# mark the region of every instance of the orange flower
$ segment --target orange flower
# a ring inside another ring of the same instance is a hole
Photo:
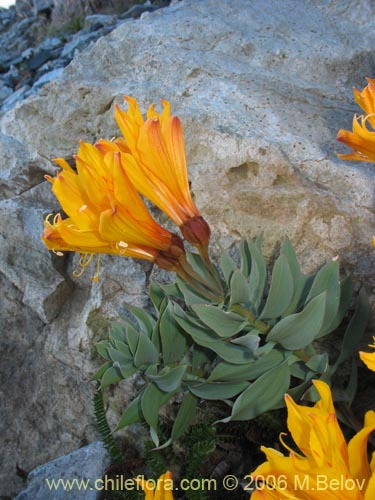
[[[94,253],[109,253],[144,259],[155,262],[161,267],[175,270],[178,265],[178,260],[184,253],[182,240],[163,228],[152,218],[142,200],[127,176],[119,152],[110,151],[103,153],[93,145],[82,142],[76,157],[77,174],[63,158],[54,160],[63,169],[55,177],[45,176],[53,185],[52,189],[68,218],[64,219],[58,214],[51,223],[49,215],[45,222],[45,229],[42,238],[48,249],[59,252],[66,251],[76,251],[89,256],[89,261]],[[86,259],[81,260],[82,269],[88,264]]]
[[[360,359],[364,362],[369,369],[375,372],[375,351],[371,353],[365,352],[359,352]],[[374,344],[368,346],[374,348],[375,348],[375,337],[373,337],[374,343]]]
[[[367,452],[367,443],[369,436],[375,429],[375,411],[367,411],[364,426],[347,444],[338,423],[329,386],[324,381],[313,381],[321,399],[312,407],[297,405],[289,395],[285,396],[288,413],[288,427],[295,442],[302,454],[288,448],[290,456],[285,456],[275,449],[262,447],[262,451],[266,454],[267,461],[259,466],[252,474],[254,480],[259,481],[258,490],[253,493],[252,500],[294,499],[313,500],[330,499],[361,500],[373,500],[375,493],[375,453],[370,461]]]
[[[375,127],[375,80],[367,78],[368,84],[361,92],[355,88],[353,90],[354,94],[354,98],[356,102],[362,109],[365,113],[365,115],[370,115],[369,120],[370,123],[373,128]]]
[[[135,479],[141,487],[145,493],[145,500],[173,500],[173,496],[172,492],[173,488],[173,483],[171,471],[167,471],[159,477],[157,481],[141,479]]]
[[[201,216],[191,197],[188,181],[183,133],[179,118],[170,114],[170,102],[162,100],[163,110],[160,114],[156,112],[152,104],[148,110],[146,121],[143,118],[136,100],[130,97],[125,97],[129,107],[128,111],[123,111],[116,105],[115,118],[125,139],[119,139],[112,143],[105,141],[100,141],[97,146],[107,151],[112,148],[121,152],[123,162],[130,180],[138,191],[145,196],[163,211],[179,226],[182,233],[187,240],[198,247],[207,246],[210,236],[209,226]]]
[[[337,136],[337,140],[345,144],[354,150],[352,153],[344,154],[338,154],[339,158],[346,160],[350,160],[371,162],[375,162],[375,131],[368,129],[367,122],[371,122],[375,115],[360,116],[359,119],[355,114],[353,121],[353,130],[352,132],[340,129]]]

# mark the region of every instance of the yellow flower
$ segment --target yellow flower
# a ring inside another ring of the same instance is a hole
[[[155,481],[142,479],[135,479],[142,488],[145,493],[145,500],[173,500],[173,496],[172,492],[173,488],[173,482],[171,472],[167,470],[167,472],[160,476],[155,485]]]
[[[371,432],[375,430],[375,411],[367,411],[364,426],[347,444],[338,424],[329,387],[324,381],[313,381],[321,399],[312,407],[297,405],[289,395],[285,396],[288,413],[288,428],[301,454],[287,447],[290,456],[285,456],[274,449],[262,447],[268,461],[260,465],[252,474],[254,481],[258,481],[258,488],[252,495],[251,500],[286,499],[317,500],[343,499],[348,500],[372,500],[375,496],[375,452],[369,462],[367,454],[367,441]]]
[[[353,90],[354,94],[354,98],[356,102],[362,109],[365,113],[365,115],[370,115],[369,120],[373,128],[375,125],[375,80],[367,78],[368,84],[361,92],[355,88]]]
[[[125,112],[116,105],[115,118],[125,139],[119,139],[111,143],[100,141],[97,146],[103,150],[116,149],[121,152],[123,163],[130,180],[138,191],[150,200],[170,217],[179,227],[186,240],[198,247],[207,247],[210,236],[210,228],[200,214],[191,197],[188,180],[182,127],[179,118],[170,114],[170,105],[168,101],[162,100],[163,110],[160,114],[156,112],[153,104],[149,107],[146,120],[143,118],[136,100],[130,97],[125,97],[129,107]]]
[[[339,158],[346,160],[350,160],[371,162],[375,162],[375,131],[368,129],[367,122],[371,122],[375,115],[358,116],[354,116],[353,121],[353,130],[352,132],[340,129],[337,136],[337,140],[345,144],[354,150],[352,153],[344,154],[338,154]]]
[[[370,370],[375,371],[375,351],[371,353],[363,352],[359,352],[360,359],[365,363]],[[374,343],[374,344],[368,346],[374,348],[375,348],[375,337],[373,337]]]
[[[73,170],[65,160],[56,158],[55,162],[63,169],[55,177],[45,176],[52,184],[52,189],[68,218],[64,219],[58,214],[51,222],[51,216],[47,217],[42,238],[47,248],[56,252],[75,251],[88,255],[88,259],[81,260],[82,269],[87,265],[93,254],[109,253],[144,259],[155,262],[161,267],[175,270],[179,259],[184,253],[182,240],[163,228],[152,218],[142,200],[126,174],[120,153],[115,151],[101,152],[99,148],[82,141],[76,159],[77,173]]]

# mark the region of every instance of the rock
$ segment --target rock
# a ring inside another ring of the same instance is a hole
[[[103,484],[100,480],[110,463],[110,459],[102,443],[97,442],[68,454],[39,467],[31,472],[28,477],[27,486],[14,500],[45,500],[51,498],[52,493],[54,500],[65,500],[69,494],[69,499],[74,500],[95,500]],[[60,481],[74,481],[72,489],[69,493],[61,485]],[[52,487],[55,483],[56,488]]]
[[[124,93],[138,98],[143,109],[162,98],[171,100],[173,112],[181,117],[185,134],[189,174],[196,203],[213,228],[212,254],[217,256],[244,236],[254,237],[264,232],[264,252],[271,259],[284,236],[290,236],[305,271],[313,270],[338,254],[343,267],[350,271],[357,285],[365,285],[374,304],[375,277],[372,272],[375,256],[371,241],[375,226],[373,195],[375,185],[374,168],[365,164],[345,163],[336,158],[336,134],[339,128],[350,128],[355,107],[351,86],[363,87],[373,70],[374,39],[370,1],[310,2],[259,0],[248,1],[184,0],[166,9],[142,15],[139,20],[126,22],[75,57],[59,78],[3,115],[0,122],[2,132],[24,146],[13,146],[20,159],[6,163],[11,174],[2,174],[8,199],[3,202],[3,277],[7,300],[5,346],[16,355],[16,381],[6,398],[3,454],[5,458],[0,473],[8,495],[20,486],[14,482],[15,462],[28,469],[56,456],[61,441],[66,452],[78,446],[83,435],[93,438],[88,379],[99,362],[93,344],[106,336],[109,322],[119,314],[125,300],[140,306],[148,304],[146,290],[151,270],[149,265],[105,255],[99,284],[90,280],[95,271],[88,268],[81,278],[72,280],[72,271],[78,268],[78,256],[52,257],[38,240],[44,216],[58,209],[46,182],[35,186],[35,178],[22,173],[23,158],[44,158],[42,170],[46,170],[49,159],[58,156],[70,159],[77,149],[79,139],[88,141],[120,134],[113,119],[114,102],[122,104]],[[118,391],[111,395],[109,413],[118,415],[120,409]],[[78,46],[78,35],[67,51],[69,58]],[[9,380],[9,357],[5,358],[2,369]],[[28,324],[28,335],[21,329]]]
[[[39,78],[34,82],[33,89],[37,90],[45,84],[57,79],[61,76],[63,72],[63,68],[59,68],[52,70],[45,73]]]
[[[84,22],[83,29],[87,31],[96,31],[101,28],[105,26],[110,26],[114,25],[116,21],[116,17],[111,15],[97,14],[94,15],[86,16]]]
[[[0,101],[3,101],[13,93],[13,89],[5,84],[3,81],[0,81]]]
[[[28,93],[30,89],[30,85],[26,84],[19,88],[14,92],[9,95],[4,100],[2,104],[1,110],[4,112],[13,108],[16,103],[22,101],[24,98]]]

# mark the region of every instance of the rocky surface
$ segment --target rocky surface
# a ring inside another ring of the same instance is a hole
[[[371,0],[332,2],[245,0],[183,0],[157,12],[143,14],[139,20],[123,23],[86,50],[82,50],[62,72],[60,77],[5,113],[0,121],[4,158],[1,165],[3,190],[0,265],[3,281],[5,334],[1,371],[6,404],[1,406],[4,442],[0,484],[8,496],[22,486],[14,474],[17,463],[27,470],[80,445],[82,440],[94,438],[88,379],[98,362],[93,344],[106,335],[107,325],[126,301],[139,305],[147,304],[146,288],[151,272],[150,266],[124,259],[105,256],[99,283],[90,281],[95,270],[88,269],[82,278],[72,279],[72,270],[77,267],[77,256],[50,256],[39,240],[44,216],[58,208],[42,175],[54,169],[49,159],[58,156],[70,158],[76,152],[79,139],[90,141],[119,134],[113,119],[113,104],[122,102],[122,94],[134,95],[144,108],[163,97],[171,100],[174,112],[181,117],[184,127],[192,188],[197,204],[213,229],[213,253],[226,249],[242,236],[252,237],[264,233],[264,249],[270,258],[285,234],[291,238],[306,271],[337,255],[359,284],[365,284],[373,302],[375,279],[373,271],[375,256],[371,241],[375,226],[373,193],[375,184],[374,168],[368,165],[345,163],[337,159],[335,138],[338,128],[350,128],[354,111],[351,87],[364,87],[366,76],[374,77],[375,63]],[[126,391],[110,394],[110,415],[119,411]]]
[[[37,94],[41,87],[59,77],[63,70],[78,53],[121,24],[140,17],[144,12],[151,12],[168,4],[166,0],[139,2],[132,0],[123,0],[119,2],[76,0],[63,1],[59,0],[17,0],[15,5],[7,9],[0,9],[0,111],[7,111],[16,104],[29,96]]]
[[[28,477],[27,486],[14,500],[44,500],[48,499],[59,500],[63,500],[67,498],[71,500],[96,500],[99,490],[105,485],[100,481],[103,476],[106,469],[110,464],[110,458],[102,443],[97,442],[54,460],[31,471]],[[62,487],[70,480],[70,489]]]

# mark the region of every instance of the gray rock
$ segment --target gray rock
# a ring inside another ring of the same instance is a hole
[[[63,72],[63,68],[56,68],[56,69],[49,71],[45,73],[39,78],[35,81],[33,85],[33,89],[37,90],[47,83],[57,79],[61,76]]]
[[[373,273],[375,255],[371,241],[375,226],[373,195],[375,184],[374,167],[365,164],[345,163],[336,158],[336,134],[339,128],[350,128],[355,107],[351,87],[362,88],[373,71],[375,37],[370,1],[313,2],[303,1],[241,0],[186,0],[122,25],[76,57],[57,80],[42,88],[39,95],[19,104],[0,119],[1,131],[24,145],[32,158],[73,157],[80,139],[88,141],[120,134],[113,119],[113,103],[123,103],[123,94],[135,96],[143,109],[162,98],[171,99],[173,112],[181,117],[185,134],[189,174],[196,203],[213,228],[212,255],[231,247],[241,236],[254,237],[264,232],[264,252],[271,258],[284,235],[290,236],[305,271],[314,269],[338,254],[342,265],[350,271],[357,284],[366,284],[374,305],[375,277]],[[5,346],[18,355],[13,365],[22,368],[2,410],[7,419],[4,428],[4,462],[0,468],[6,494],[19,488],[14,478],[15,462],[27,470],[56,455],[57,443],[64,442],[64,452],[77,447],[84,434],[92,439],[89,390],[82,381],[87,380],[99,362],[94,347],[96,341],[107,336],[108,322],[115,317],[125,300],[140,306],[147,304],[146,288],[151,266],[112,256],[103,257],[101,282],[92,284],[90,268],[82,278],[71,280],[72,271],[77,267],[78,256],[51,257],[38,240],[44,216],[58,209],[45,182],[37,186],[21,177],[12,185],[10,175],[4,175],[9,199],[4,202],[3,247],[2,267],[5,295],[9,300]],[[123,408],[121,391],[113,391],[108,412],[115,418]],[[22,383],[25,376],[38,382],[24,390]],[[68,50],[69,58],[78,46],[80,34]],[[1,368],[9,380],[9,356]],[[9,169],[20,169],[20,163],[9,162]],[[27,323],[29,335],[17,330]],[[22,411],[21,395],[28,407]],[[27,372],[21,360],[28,359]]]
[[[85,17],[83,29],[87,31],[94,31],[101,28],[105,26],[111,26],[115,24],[116,22],[116,17],[111,15],[99,14],[93,14],[95,15],[90,15]]]
[[[3,101],[13,93],[13,89],[7,85],[2,81],[0,81],[0,103]]]
[[[98,442],[77,450],[69,454],[56,459],[35,469],[29,474],[27,486],[14,500],[44,500],[48,499],[59,500],[64,500],[68,498],[72,500],[95,500],[103,483],[96,481],[101,479],[110,463],[109,457],[102,443]],[[58,481],[74,481],[71,490],[64,489]]]
[[[31,87],[30,85],[23,85],[23,86],[19,88],[3,100],[1,107],[1,110],[4,112],[9,110],[13,108],[17,102],[21,102],[27,94]]]

